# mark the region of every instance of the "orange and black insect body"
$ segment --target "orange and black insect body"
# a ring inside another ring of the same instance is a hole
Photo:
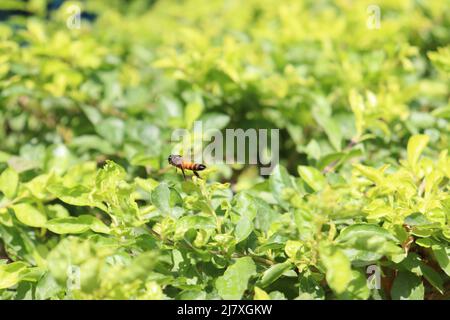
[[[168,158],[168,163],[177,168],[181,169],[184,179],[186,179],[185,172],[184,170],[190,170],[199,178],[201,178],[197,172],[197,171],[201,171],[205,169],[206,167],[205,165],[191,162],[189,161],[184,160],[180,155],[170,155]]]

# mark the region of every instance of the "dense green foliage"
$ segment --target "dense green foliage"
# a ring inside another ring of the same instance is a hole
[[[66,27],[68,1],[56,11],[46,12],[46,1],[30,1],[27,6],[16,1],[2,1],[0,9],[21,9],[31,11],[30,17],[12,16],[0,23],[0,298],[9,299],[446,299],[450,290],[450,156],[450,2],[417,0],[377,1],[381,9],[380,29],[367,28],[368,7],[373,1],[256,0],[236,1],[181,1],[90,1],[79,3],[84,10],[96,15],[94,21],[83,20],[80,30]],[[200,179],[183,180],[166,162],[172,151],[171,134],[177,128],[191,129],[197,119],[209,128],[281,128],[280,163],[269,177],[261,177],[255,165],[210,165]],[[380,290],[366,284],[372,267],[381,272]]]

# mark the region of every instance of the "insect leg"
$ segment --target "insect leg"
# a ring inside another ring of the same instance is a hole
[[[186,180],[186,178],[185,173],[183,168],[181,166],[182,175],[183,173],[184,180]]]
[[[196,176],[200,179],[202,179],[198,173],[197,171],[193,171],[193,172],[195,175]]]

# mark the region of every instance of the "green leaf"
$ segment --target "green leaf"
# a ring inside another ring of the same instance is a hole
[[[251,195],[246,192],[240,192],[233,197],[233,210],[241,216],[246,217],[250,220],[252,220],[256,217],[258,208],[258,201]]]
[[[4,244],[4,247],[8,250],[8,254],[13,257],[16,257],[21,260],[28,263],[32,264],[36,264],[36,244],[31,240],[33,239],[29,236],[33,234],[28,232],[24,232],[24,228],[22,228],[17,225],[14,227],[7,227],[0,224],[0,238]]]
[[[10,288],[11,287],[15,285],[21,280],[21,276],[26,272],[26,264],[20,261],[16,261],[18,262],[9,263],[9,264],[0,265],[0,289]]]
[[[328,154],[319,159],[319,160],[316,165],[316,166],[319,170],[323,170],[333,163],[335,163],[336,168],[342,164],[348,162],[351,158],[360,157],[364,154],[363,153],[360,149],[352,149],[346,152],[339,152]]]
[[[158,252],[156,251],[149,251],[141,253],[137,256],[125,270],[123,270],[122,277],[124,282],[131,282],[137,279],[145,279],[148,275],[149,271],[151,271],[155,265],[157,260]]]
[[[215,113],[208,113],[200,117],[199,121],[202,121],[203,129],[203,133],[208,133],[208,130],[220,130],[226,127],[230,120],[230,116],[226,115],[227,114]]]
[[[47,190],[48,184],[48,183],[51,179],[52,175],[50,174],[44,174],[36,177],[24,184],[25,188],[36,198],[40,200],[45,200],[49,197],[51,197],[51,196]]]
[[[123,141],[125,132],[125,125],[122,119],[114,118],[108,118],[100,121],[98,123],[95,127],[97,132],[104,138],[108,141],[114,145],[121,145]]]
[[[370,291],[365,274],[364,273],[354,270],[352,272],[352,279],[349,283],[346,290],[339,296],[340,299],[349,300],[364,300],[368,299],[370,295]]]
[[[187,105],[184,113],[185,115],[185,124],[186,128],[190,129],[195,121],[196,121],[201,114],[203,110],[203,104],[199,102],[195,101],[196,102],[192,102]]]
[[[283,293],[279,291],[273,291],[269,293],[270,299],[273,300],[287,300],[287,299]]]
[[[53,277],[50,273],[46,273],[38,282],[36,286],[35,297],[35,299],[40,300],[46,300],[51,298],[57,295],[62,289],[57,283]]]
[[[308,270],[300,274],[299,285],[299,295],[296,299],[303,300],[321,300],[325,299],[325,293],[320,283],[323,277],[321,274],[319,279],[317,274],[315,274]]]
[[[431,113],[431,115],[435,117],[442,118],[450,119],[450,106],[444,106],[434,109]]]
[[[12,199],[15,197],[19,183],[19,176],[17,172],[11,168],[8,168],[2,172],[0,176],[0,190],[7,198]]]
[[[110,228],[104,224],[101,220],[93,216],[89,215],[82,215],[78,217],[78,218],[88,224],[89,224],[90,229],[94,232],[108,234],[110,233]]]
[[[152,191],[151,196],[151,200],[154,206],[158,208],[163,214],[169,214],[170,212],[170,190],[167,184],[165,183],[161,183]]]
[[[415,243],[418,245],[426,248],[430,248],[432,246],[433,242],[430,238],[419,238],[415,240]]]
[[[197,290],[187,290],[180,293],[180,294],[177,298],[177,300],[207,300],[207,296],[205,291]]]
[[[445,273],[449,276],[450,276],[450,247],[439,244],[440,245],[432,245],[432,249],[435,257],[439,265]]]
[[[50,184],[47,189],[49,191],[54,195],[64,202],[72,205],[79,206],[89,206],[96,207],[104,211],[107,211],[107,207],[100,201],[94,200],[91,193],[92,189],[85,186],[79,185],[71,187],[66,187],[60,184]]]
[[[85,232],[89,230],[89,225],[81,221],[76,217],[69,217],[65,218],[57,218],[47,221],[47,228],[51,231],[58,234],[70,234],[68,233],[76,234]]]
[[[409,271],[419,276],[422,276],[422,272],[421,267],[422,264],[420,256],[413,252],[410,252],[407,257],[400,262],[399,265]]]
[[[339,235],[336,239],[336,241],[341,242],[345,242],[360,238],[365,239],[376,236],[382,237],[386,240],[390,240],[395,242],[399,242],[398,241],[395,236],[385,229],[378,226],[374,224],[353,224],[343,229]]]
[[[326,185],[326,180],[325,178],[320,171],[313,167],[305,166],[298,166],[298,171],[302,179],[315,191],[321,191]]]
[[[115,150],[111,143],[104,139],[96,135],[80,135],[71,140],[70,147],[77,149],[80,152],[86,152],[90,150],[97,150],[104,154],[113,154]]]
[[[391,295],[393,300],[424,300],[424,287],[421,278],[409,272],[404,271],[400,271],[394,281],[391,291]]]
[[[277,211],[272,208],[268,203],[263,200],[258,198],[255,202],[256,202],[257,211],[255,216],[254,221],[255,228],[263,231],[266,232],[270,229],[271,225],[279,219],[280,215]]]
[[[249,257],[245,257],[237,259],[235,263],[228,267],[223,276],[221,276],[216,280],[215,285],[219,295],[222,299],[229,300],[237,300],[241,299],[244,292],[247,288],[250,277],[256,274],[256,267],[254,261]]]
[[[191,229],[200,230],[204,230],[215,229],[216,225],[214,217],[208,216],[202,216],[197,215],[193,216],[185,216],[181,218],[176,222],[175,231],[175,239],[181,239],[187,231]]]
[[[70,215],[68,211],[63,205],[59,204],[56,204],[52,205],[47,205],[46,208],[48,218],[52,219],[53,218],[62,218],[69,217]]]
[[[345,228],[344,228],[336,239],[337,243],[341,244],[345,248],[344,250],[346,254],[351,260],[374,261],[379,259],[385,255],[389,256],[402,253],[402,248],[395,244],[399,241],[385,229],[373,224],[354,224]]]
[[[93,125],[97,125],[101,120],[102,119],[102,115],[99,109],[93,106],[87,105],[81,105],[80,107],[82,110],[86,115],[86,116]]]
[[[292,266],[292,264],[288,261],[287,261],[283,263],[279,263],[272,266],[264,272],[260,281],[260,286],[264,288],[271,284],[279,278],[285,271],[289,270]]]
[[[270,296],[262,289],[255,287],[254,289],[255,293],[254,296],[254,300],[271,300]]]
[[[429,141],[429,136],[425,135],[414,135],[409,139],[407,147],[407,156],[408,162],[413,169],[415,170],[418,160],[421,154],[425,148]]]
[[[361,173],[364,176],[370,180],[378,185],[382,183],[384,178],[383,174],[380,170],[366,166],[365,166],[358,164],[354,164],[355,169]]]
[[[247,216],[243,216],[238,222],[235,229],[234,233],[236,238],[236,243],[238,243],[244,240],[250,235],[253,230],[253,222]]]
[[[285,244],[282,242],[269,242],[257,247],[254,252],[258,254],[262,253],[267,252],[265,251],[276,249],[280,249],[285,247]]]
[[[431,285],[437,289],[441,294],[444,294],[444,287],[443,280],[439,273],[437,273],[434,269],[423,263],[421,265],[421,270],[423,275]]]
[[[315,232],[316,228],[316,224],[314,219],[314,215],[306,208],[301,208],[303,209],[298,209],[294,211],[294,220],[297,227],[300,239],[305,240],[311,239],[313,236]]]
[[[344,152],[334,152],[336,153],[332,153],[324,155],[323,157],[319,159],[316,166],[321,170],[324,170],[326,167],[334,162],[338,163],[339,161],[340,160],[345,157],[346,153]]]
[[[325,245],[321,245],[320,250],[320,255],[321,261],[325,267],[326,271],[326,278],[327,282],[330,287],[334,291],[338,294],[343,293],[346,289],[348,285],[353,278],[350,262],[344,252],[338,248],[333,246]]]
[[[4,163],[8,162],[8,161],[11,157],[11,155],[5,152],[1,151],[0,152],[0,163]]]
[[[238,221],[234,232],[236,237],[236,242],[238,243],[246,239],[250,235],[254,228],[253,220],[257,216],[258,208],[258,203],[256,199],[252,196],[245,192],[239,192],[233,199],[233,211],[239,214],[240,218]]]
[[[295,188],[293,179],[292,178],[284,167],[280,165],[276,165],[276,166],[273,170],[271,175],[269,179],[270,188],[273,195],[280,205],[285,209],[289,208],[289,202],[284,199],[282,195],[284,190],[290,188],[292,189]]]
[[[306,147],[301,146],[296,148],[300,149],[299,148],[307,154],[309,158],[311,158],[317,160],[321,157],[321,153],[320,146],[316,140],[314,139],[312,139],[308,144]]]
[[[18,220],[24,224],[28,226],[35,227],[45,227],[47,220],[45,213],[29,204],[25,203],[13,205],[13,209]]]
[[[426,216],[419,212],[417,212],[407,216],[404,220],[404,223],[410,226],[421,226],[430,224],[433,223],[429,221],[426,217]]]
[[[47,221],[47,228],[51,231],[58,234],[76,234],[85,232],[91,230],[95,232],[104,233],[109,233],[109,228],[102,222],[96,218],[92,216],[88,215],[82,215],[78,217],[71,217],[57,218]]]
[[[317,100],[318,104],[314,107],[312,111],[314,119],[325,132],[331,144],[336,151],[341,151],[342,133],[341,129],[337,122],[331,117],[331,108],[326,100],[321,98]]]

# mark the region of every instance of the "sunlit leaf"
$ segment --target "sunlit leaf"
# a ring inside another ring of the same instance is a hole
[[[221,297],[226,300],[241,299],[244,292],[247,288],[248,282],[251,276],[253,276],[256,272],[256,268],[255,264],[251,258],[247,257],[236,259],[235,263],[228,267],[223,276],[216,279],[215,285],[218,292]]]

